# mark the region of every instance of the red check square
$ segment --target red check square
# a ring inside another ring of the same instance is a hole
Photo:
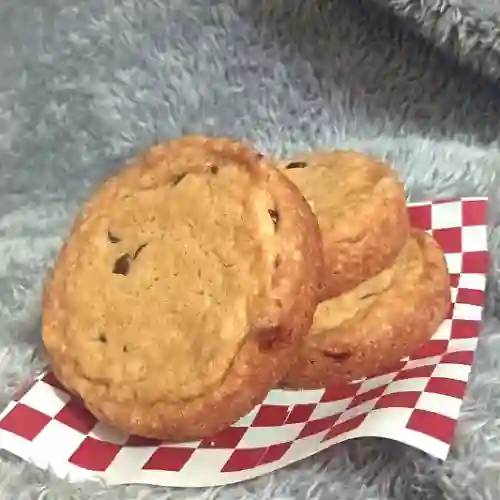
[[[299,439],[320,433],[324,431],[333,427],[338,419],[340,415],[334,415],[318,419],[309,421],[303,428],[300,433],[298,437]]]
[[[423,359],[440,355],[446,352],[448,345],[448,340],[431,340],[422,346],[422,347],[412,354],[411,359]]]
[[[222,468],[220,472],[233,472],[246,470],[254,468],[260,464],[264,457],[267,450],[267,448],[255,448],[253,449],[236,449]]]
[[[289,414],[289,406],[269,405],[263,405],[259,410],[252,423],[252,427],[266,427],[283,425],[287,418]]]
[[[121,449],[121,446],[107,442],[98,440],[91,437],[87,436],[70,458],[69,462],[84,469],[92,471],[104,471],[107,469]]]
[[[480,306],[484,305],[485,297],[485,292],[481,290],[477,290],[464,288],[459,288],[456,301],[458,303],[475,305]]]
[[[452,227],[454,228],[439,229],[433,230],[432,234],[437,243],[441,246],[442,250],[446,253],[462,253],[462,231],[461,227]]]
[[[287,424],[303,423],[308,421],[308,420],[318,405],[316,404],[296,404],[292,409],[286,421]]]
[[[40,433],[51,420],[51,418],[45,414],[25,405],[21,403],[17,403],[14,407],[0,422],[0,428],[4,430],[8,431],[25,439],[31,441]]]
[[[485,200],[467,200],[462,202],[462,222],[464,226],[468,226],[483,225],[487,222],[488,216],[488,202]]]
[[[282,443],[270,446],[266,451],[264,455],[259,464],[259,465],[268,464],[276,461],[281,459],[289,449],[293,443],[290,442],[286,443]]]
[[[456,339],[477,338],[479,333],[479,328],[480,324],[476,321],[460,319],[456,319],[452,321],[451,336],[452,339]]]
[[[201,448],[207,448],[230,449],[235,448],[241,440],[247,431],[247,427],[228,427],[211,436],[206,438],[202,440],[199,446]]]
[[[73,399],[68,402],[55,417],[55,419],[76,430],[84,434],[88,434],[93,429],[97,422],[97,419],[79,402]]]
[[[324,442],[328,440],[346,433],[351,431],[357,428],[362,424],[365,419],[367,414],[361,414],[363,415],[358,415],[350,419],[337,424],[333,427],[331,429],[328,433],[323,439]]]
[[[387,385],[383,385],[383,386],[372,389],[363,393],[358,394],[352,401],[348,408],[351,408],[358,406],[366,402],[379,398],[383,394],[387,387]]]
[[[321,402],[330,402],[353,398],[356,394],[362,383],[353,383],[351,384],[339,385],[335,385],[327,387],[322,397]]]
[[[474,355],[474,351],[459,351],[455,352],[452,352],[444,355],[442,359],[441,358],[441,363],[448,364],[459,364],[471,366],[473,362]]]
[[[457,421],[446,416],[425,410],[416,409],[412,414],[407,424],[407,428],[428,435],[446,443],[451,443]]]
[[[416,391],[408,391],[406,392],[397,392],[384,395],[378,400],[374,408],[376,409],[389,408],[413,408],[416,406],[417,402],[421,395],[421,393]]]
[[[393,381],[408,379],[419,378],[427,378],[431,376],[435,369],[435,365],[426,365],[417,367],[414,368],[406,369],[397,374]]]
[[[410,226],[424,230],[430,230],[432,227],[431,204],[426,204],[419,206],[413,206],[409,208],[408,213],[410,221]]]
[[[194,448],[166,446],[165,447],[161,447],[156,450],[143,467],[144,470],[156,470],[178,472],[182,470],[182,469],[196,450]]]
[[[424,392],[440,394],[457,398],[458,399],[462,399],[464,395],[466,388],[466,382],[459,380],[438,377],[434,377],[429,380]]]
[[[488,272],[489,266],[489,256],[488,252],[484,251],[479,251],[475,252],[466,252],[462,254],[462,271],[465,273],[477,273],[484,274]]]

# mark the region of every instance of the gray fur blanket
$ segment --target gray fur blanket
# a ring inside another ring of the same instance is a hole
[[[458,3],[399,1],[389,2],[398,14],[409,14],[415,20],[412,29],[379,4],[364,0],[4,0],[0,5],[0,259],[0,405],[4,406],[18,386],[45,366],[39,340],[40,286],[79,204],[92,186],[127,158],[155,141],[197,132],[228,135],[253,141],[265,152],[282,155],[310,148],[348,147],[365,151],[391,162],[398,168],[413,198],[484,194],[491,191],[492,179],[499,167],[500,90],[491,82],[457,63],[452,54],[468,57],[469,24],[455,23]],[[107,489],[95,484],[72,485],[3,453],[0,460],[0,496],[1,500],[234,499],[292,500],[485,499],[498,498],[500,447],[500,325],[495,318],[498,302],[497,270],[499,240],[493,220],[490,242],[493,258],[487,318],[451,455],[443,464],[407,447],[382,440],[359,439],[332,448],[301,463],[256,480],[224,488],[192,491],[132,486]],[[465,43],[443,54],[414,34],[417,25],[443,46],[446,32]],[[494,39],[475,64],[491,76],[497,75],[496,43]],[[478,41],[497,34],[493,31],[476,37]],[[493,12],[497,2],[488,2]]]
[[[420,33],[441,50],[477,71],[495,80],[500,79],[500,3],[496,0],[375,0],[381,5],[391,10],[398,16],[405,20],[410,28]]]

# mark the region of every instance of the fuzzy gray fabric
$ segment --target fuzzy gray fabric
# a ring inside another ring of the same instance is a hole
[[[499,136],[500,92],[489,83],[460,69],[410,34],[371,2],[360,0],[46,0],[4,0],[0,5],[0,396],[2,407],[20,384],[43,367],[39,336],[39,299],[41,282],[57,251],[81,200],[88,194],[90,188],[127,158],[155,141],[195,132],[222,134],[253,141],[265,152],[282,155],[308,148],[350,146],[389,160],[398,167],[414,198],[488,193],[500,160],[496,142]],[[498,498],[500,450],[500,324],[493,318],[499,296],[495,272],[491,273],[488,318],[450,458],[442,464],[414,450],[388,441],[364,439],[343,444],[285,470],[243,484],[210,490],[173,490],[138,486],[107,489],[95,484],[71,485],[14,458],[0,455],[0,498],[22,500],[203,499],[324,500],[434,499],[473,500]],[[498,234],[492,230],[492,251],[498,263]]]
[[[428,39],[442,50],[463,63],[492,78],[497,82],[500,78],[500,2],[496,0],[375,0],[380,4],[390,9],[398,16],[406,20],[411,27]]]

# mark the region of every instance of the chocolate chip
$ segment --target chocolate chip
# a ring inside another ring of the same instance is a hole
[[[288,164],[285,168],[288,169],[299,169],[307,167],[307,163],[306,162],[296,161],[297,162],[292,162]]]
[[[98,341],[105,344],[107,343],[107,338],[105,333],[101,332],[100,332],[98,336]]]
[[[147,243],[143,243],[145,244],[140,245],[135,252],[133,256],[134,261],[135,260],[143,249],[147,246]]]
[[[122,349],[123,353],[127,353],[128,352],[128,348],[125,344]]]
[[[275,269],[278,269],[281,264],[281,255],[277,254],[275,258],[274,265]]]
[[[322,353],[327,357],[339,362],[342,362],[348,360],[351,356],[353,354],[347,351],[343,351],[327,350]]]
[[[269,209],[268,212],[271,219],[274,225],[277,226],[279,222],[279,214],[276,210],[272,209]]]
[[[215,175],[216,174],[219,172],[219,167],[215,165],[211,165],[209,168],[211,173]]]
[[[173,179],[172,184],[173,186],[177,186],[187,175],[187,173],[185,172],[180,174],[179,174]]]
[[[112,243],[114,244],[120,242],[120,239],[114,235],[108,230],[107,234],[108,236],[108,240]]]
[[[113,274],[117,274],[125,276],[129,273],[130,267],[130,262],[131,258],[130,254],[127,253],[122,255],[115,261],[113,269]]]

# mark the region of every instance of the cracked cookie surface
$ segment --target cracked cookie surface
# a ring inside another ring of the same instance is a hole
[[[294,388],[319,388],[335,384],[341,384],[375,375],[389,369],[429,340],[446,316],[450,303],[450,288],[448,272],[443,252],[433,238],[421,230],[412,230],[410,238],[392,266],[350,291],[321,303],[317,310],[311,331],[303,342],[296,362],[283,382],[284,386]]]
[[[395,173],[390,167],[362,153],[344,150],[301,154],[289,161],[280,162],[280,166],[288,177],[298,186],[317,215],[323,238],[325,266],[323,277],[322,298],[326,299],[341,294],[377,274],[392,264],[408,238],[409,226],[403,185],[397,181]]]
[[[55,374],[67,388],[80,396],[94,416],[132,434],[176,441],[198,439],[227,426],[250,411],[283,376],[295,354],[300,339],[309,331],[316,305],[321,255],[321,240],[317,220],[297,188],[259,154],[232,140],[195,136],[158,145],[138,157],[101,186],[82,209],[61,252],[44,293],[43,339]]]

